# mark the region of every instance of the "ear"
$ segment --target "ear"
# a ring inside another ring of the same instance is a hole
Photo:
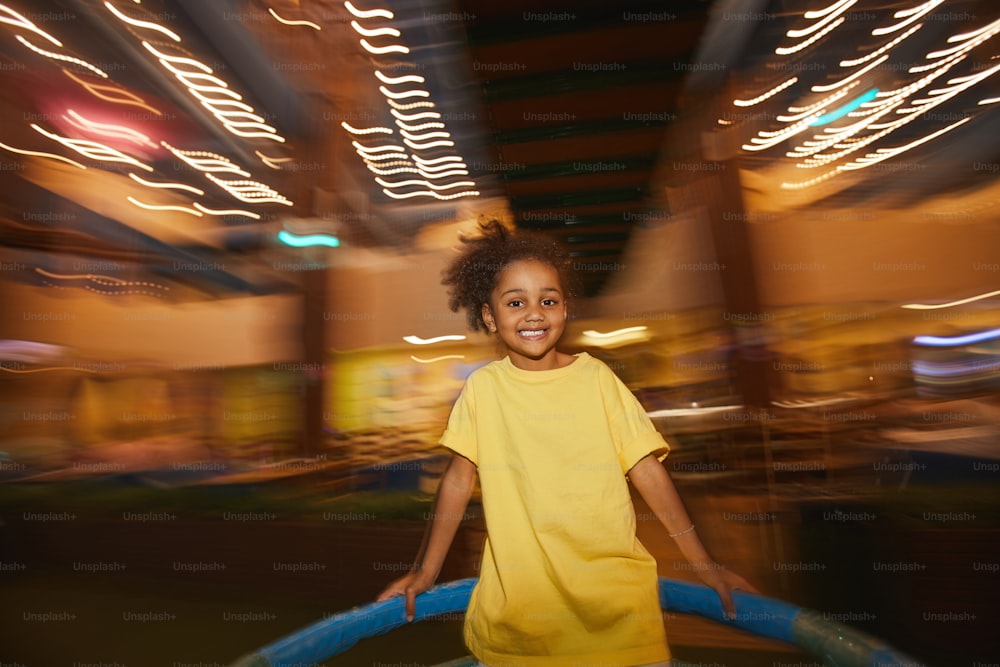
[[[496,331],[495,323],[491,308],[488,303],[482,303],[481,316],[488,329],[491,333]]]

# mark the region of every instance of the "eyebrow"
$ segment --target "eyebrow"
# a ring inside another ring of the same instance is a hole
[[[523,288],[512,288],[514,289],[507,290],[500,295],[502,297],[512,293],[523,293],[527,291]],[[546,287],[541,289],[542,292],[555,292],[561,294],[561,290],[557,288],[553,287]]]

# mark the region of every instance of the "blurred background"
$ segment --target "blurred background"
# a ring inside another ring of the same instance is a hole
[[[0,3],[0,535],[0,659],[19,665],[222,665],[307,623],[370,599],[412,563],[446,454],[436,442],[467,374],[498,356],[493,341],[467,331],[463,314],[450,312],[439,277],[463,234],[489,218],[547,234],[568,246],[581,285],[562,347],[600,357],[634,391],[674,450],[666,462],[711,553],[771,596],[809,607],[878,636],[928,665],[996,665],[1000,550],[1000,276],[999,7],[989,0],[478,1],[28,0]],[[705,665],[819,665],[807,653],[697,619],[665,615],[676,656]],[[463,655],[459,619],[445,619],[365,642],[326,665],[431,664]],[[474,576],[485,532],[475,499],[440,579]],[[663,577],[697,579],[637,497],[640,536],[657,557]]]

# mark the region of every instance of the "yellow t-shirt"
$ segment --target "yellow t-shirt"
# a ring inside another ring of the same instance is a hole
[[[492,667],[514,665],[555,667],[640,665],[669,659],[659,599],[656,562],[636,537],[636,518],[624,473],[647,454],[665,455],[669,448],[635,397],[604,363],[582,352],[566,367],[541,372],[516,368],[507,357],[489,364],[471,374],[453,408],[440,443],[477,464],[488,534],[479,579],[471,597],[464,628],[465,643],[476,658]]]

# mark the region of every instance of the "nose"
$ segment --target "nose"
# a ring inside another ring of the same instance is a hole
[[[527,321],[535,322],[543,319],[543,315],[541,311],[541,306],[537,303],[529,303],[523,319]]]

